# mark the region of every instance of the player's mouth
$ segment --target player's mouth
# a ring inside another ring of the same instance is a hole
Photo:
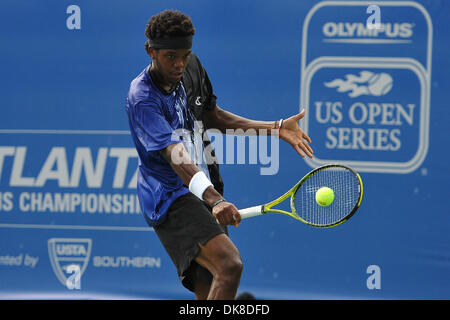
[[[173,72],[175,73],[171,73],[171,77],[175,79],[180,80],[182,78],[183,72],[177,73],[179,72]]]

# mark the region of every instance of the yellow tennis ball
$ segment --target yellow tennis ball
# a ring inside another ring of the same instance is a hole
[[[321,206],[329,206],[334,200],[335,196],[334,192],[331,188],[327,187],[320,187],[322,188],[318,189],[315,195],[316,202]]]

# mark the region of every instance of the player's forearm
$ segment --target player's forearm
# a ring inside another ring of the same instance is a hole
[[[186,186],[189,186],[191,180],[194,175],[200,171],[200,170],[192,161],[189,155],[184,147],[182,143],[177,143],[171,145],[160,151],[163,157],[168,161],[172,168],[177,174]],[[203,194],[203,199],[207,204],[211,206],[218,200],[222,198],[219,192],[212,187],[208,187]]]
[[[172,168],[178,175],[185,184],[188,185],[193,175],[195,175],[199,170],[197,166],[193,163],[188,154],[182,143],[175,143],[177,144],[172,144],[160,151],[161,155],[168,161]]]
[[[267,135],[272,135],[272,129],[276,129],[277,121],[260,121],[248,119],[237,115],[230,112],[222,109],[217,106],[214,110],[209,112],[205,112],[205,116],[204,120],[208,129],[217,129],[224,133],[229,129],[235,130],[239,129],[243,130],[243,134],[250,135],[254,134],[258,135],[260,132],[260,130],[264,130]],[[240,131],[235,131],[235,134],[240,134]]]

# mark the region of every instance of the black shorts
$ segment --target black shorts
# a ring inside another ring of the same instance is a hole
[[[212,283],[212,275],[207,269],[201,266],[194,260],[200,250],[198,243],[205,245],[209,240],[218,235],[223,233],[227,234],[227,227],[219,224],[213,216],[208,206],[201,200],[191,193],[187,193],[174,201],[169,208],[167,213],[166,220],[161,224],[154,227],[156,233],[171,258],[177,269],[178,275],[183,285],[194,293],[194,284],[198,281],[208,283]]]

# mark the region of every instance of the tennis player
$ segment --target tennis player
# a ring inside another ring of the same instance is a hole
[[[259,130],[266,129],[269,134],[275,129],[280,138],[290,143],[302,157],[312,157],[311,140],[298,126],[298,121],[305,115],[304,111],[283,121],[256,121],[237,116],[218,107],[211,83],[206,72],[197,56],[191,50],[195,30],[190,17],[178,11],[166,10],[150,18],[145,31],[148,38],[145,44],[146,51],[151,58],[151,63],[131,82],[126,106],[131,132],[139,157],[139,169],[137,191],[142,211],[148,224],[152,226],[176,267],[181,282],[188,289],[194,292],[197,299],[234,299],[238,288],[243,267],[240,253],[228,236],[227,225],[239,226],[240,216],[236,207],[223,198],[223,183],[214,153],[204,151],[211,143],[201,131],[210,128],[220,129],[223,133],[227,129]]]

